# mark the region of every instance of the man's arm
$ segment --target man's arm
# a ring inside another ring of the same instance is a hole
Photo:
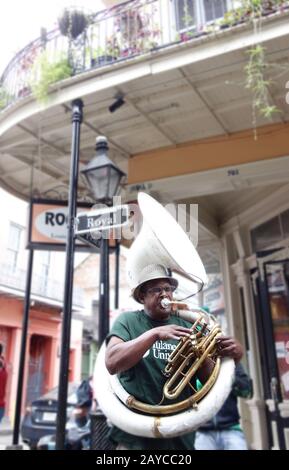
[[[157,327],[147,331],[135,339],[128,341],[124,341],[118,337],[112,336],[109,341],[107,347],[105,360],[106,366],[110,374],[115,374],[129,369],[134,366],[140,361],[147,350],[158,340],[179,339],[184,336],[189,336],[190,332],[189,328],[176,325],[166,325],[161,327]]]
[[[133,340],[126,342],[116,336],[112,336],[107,346],[105,360],[106,366],[110,374],[118,373],[126,370],[132,367],[141,360],[144,354],[151,346],[157,339],[157,337],[153,332],[153,330],[150,330],[139,337]]]

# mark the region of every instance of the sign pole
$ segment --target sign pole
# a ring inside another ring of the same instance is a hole
[[[21,415],[22,402],[23,390],[23,385],[25,365],[27,341],[29,318],[30,305],[31,287],[33,267],[33,257],[34,253],[33,249],[29,249],[28,268],[27,266],[26,285],[24,307],[23,311],[22,328],[22,333],[20,354],[18,376],[17,391],[15,413],[14,421],[13,436],[12,447],[14,446],[18,447],[19,439],[19,434]]]
[[[119,268],[120,248],[120,243],[117,239],[116,243],[115,258],[115,303],[114,308],[117,309],[119,308]]]
[[[106,237],[107,232],[103,232],[100,242],[100,285],[99,290],[100,294],[99,301],[99,344],[101,345],[105,339],[108,333],[109,329],[109,241]]]

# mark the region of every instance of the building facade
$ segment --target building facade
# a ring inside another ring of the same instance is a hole
[[[63,286],[63,270],[64,262],[62,254],[49,252],[35,252],[34,261],[28,332],[26,344],[26,361],[23,386],[23,408],[58,384]],[[0,189],[0,196],[2,211],[2,227],[0,239],[0,341],[3,345],[8,371],[7,398],[6,414],[12,421],[14,414],[16,399],[20,353],[21,347],[25,291],[28,253],[26,249],[28,206],[25,202],[15,198]],[[81,377],[82,335],[82,322],[73,319],[70,352],[70,358],[69,381],[79,381]],[[82,309],[80,304],[77,309]]]

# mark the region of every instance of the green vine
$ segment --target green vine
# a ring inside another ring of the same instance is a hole
[[[0,85],[0,111],[6,107],[7,98],[7,94],[5,90],[1,84]]]
[[[3,85],[4,84],[0,84],[0,111],[1,111],[6,108],[9,102],[13,100],[13,97],[8,93],[6,89]]]
[[[270,105],[270,99],[269,88],[272,83],[272,80],[265,79],[265,73],[268,66],[265,59],[265,47],[259,44],[258,44],[248,50],[249,58],[248,64],[245,66],[246,76],[246,80],[245,87],[251,91],[253,95],[253,100],[252,105],[254,114],[258,111],[260,115],[266,118],[272,118],[272,115],[281,111],[274,105]]]
[[[273,64],[269,64],[266,60],[266,48],[258,42],[258,36],[261,30],[263,16],[274,13],[288,3],[283,0],[241,0],[238,8],[228,11],[224,16],[220,23],[221,26],[232,26],[236,24],[247,22],[251,22],[255,33],[256,41],[254,45],[247,49],[248,61],[244,68],[246,76],[244,86],[251,92],[252,98],[252,123],[255,140],[257,137],[257,115],[267,119],[272,120],[273,115],[282,111],[276,106],[271,104],[270,95],[270,88],[273,82],[269,77],[269,67]]]
[[[266,48],[261,44],[256,41],[256,44],[249,48],[247,51],[249,58],[248,62],[245,68],[246,75],[245,86],[252,94],[252,121],[255,141],[257,138],[257,114],[267,119],[272,120],[273,115],[282,111],[274,105],[270,104],[270,87],[273,83],[272,80],[267,78],[269,65],[266,60],[265,54]],[[242,6],[250,14],[250,18],[252,22],[256,36],[261,31],[262,15],[265,11],[271,10],[275,7],[280,5],[280,1],[256,0],[242,0]]]
[[[38,77],[31,85],[33,94],[38,101],[45,104],[47,102],[48,98],[49,87],[54,84],[71,76],[73,71],[71,66],[69,63],[67,58],[61,58],[54,62],[49,61],[46,53],[43,53],[37,62],[36,67],[36,73]]]

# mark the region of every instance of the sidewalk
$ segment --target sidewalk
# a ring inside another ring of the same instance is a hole
[[[7,446],[11,446],[12,442],[13,430],[12,426],[8,418],[6,416],[2,421],[0,425],[0,451],[3,450],[7,450]],[[25,450],[29,450],[29,447],[25,444],[21,442],[21,436],[20,438],[20,445],[22,445],[22,449]]]
[[[0,436],[5,436],[12,435],[13,431],[12,426],[8,417],[4,417],[1,423],[0,424]]]
[[[11,424],[8,418],[6,417],[4,417],[0,425],[0,450],[5,450],[7,445],[11,444],[12,440],[12,434],[13,432]]]

